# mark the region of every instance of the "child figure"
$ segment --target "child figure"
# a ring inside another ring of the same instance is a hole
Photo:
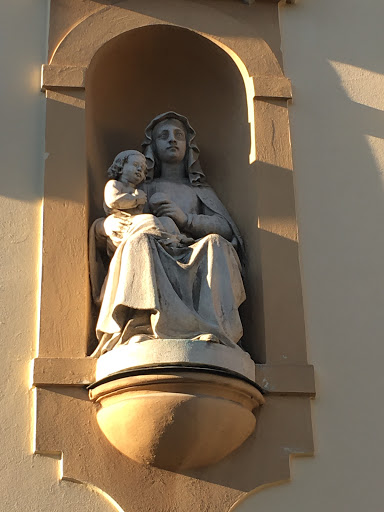
[[[143,211],[147,201],[147,197],[144,191],[136,187],[143,182],[146,176],[146,160],[143,154],[135,150],[126,150],[116,156],[112,165],[107,172],[110,179],[107,183],[104,190],[104,210],[106,214],[125,219],[130,230],[134,231],[134,217],[141,215],[140,219],[135,219],[138,228],[145,223],[148,228],[155,230],[162,240],[164,246],[183,247],[195,241],[187,237],[181,233],[172,219],[168,217],[156,217],[151,214],[144,214]],[[113,233],[108,238],[108,251],[111,255],[125,238]],[[156,207],[158,202],[163,202],[166,198],[165,194],[156,193],[152,197],[148,208],[153,211]]]
[[[113,215],[130,221],[133,216],[143,213],[144,206],[147,200],[145,192],[136,187],[143,182],[146,176],[146,160],[144,155],[138,151],[134,150],[127,150],[120,153],[116,156],[112,165],[107,172],[108,176],[111,178],[106,184],[104,191],[104,210],[107,215]],[[109,237],[113,247],[109,247],[113,252],[120,245],[122,238],[112,235]]]

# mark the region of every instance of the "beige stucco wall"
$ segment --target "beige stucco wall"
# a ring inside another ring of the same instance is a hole
[[[30,361],[36,352],[38,294],[40,267],[41,224],[44,136],[44,117],[45,99],[39,88],[41,63],[45,61],[48,0],[17,0],[17,2],[2,2],[0,10],[0,58],[1,68],[0,91],[0,228],[1,236],[0,247],[0,373],[1,377],[0,400],[1,411],[0,420],[0,510],[20,512],[65,512],[109,512],[117,509],[96,491],[71,482],[59,481],[60,461],[32,454],[32,433],[33,393],[30,389]]]
[[[271,511],[378,511],[383,509],[383,461],[384,457],[382,392],[384,388],[382,364],[384,357],[383,329],[384,309],[384,140],[384,33],[382,29],[384,3],[380,0],[298,0],[297,5],[281,8],[282,40],[286,75],[293,80],[294,100],[290,109],[303,286],[309,360],[316,368],[318,397],[313,403],[313,417],[316,454],[314,458],[291,460],[292,483],[256,493],[235,508],[236,512]]]
[[[384,216],[383,177],[380,169],[384,169],[384,76],[384,35],[382,28],[384,9],[382,0],[298,0],[297,5],[284,7],[281,11],[285,72],[293,81],[295,98],[290,109],[296,182],[296,189],[309,360],[316,366],[318,397],[313,405],[316,454],[314,458],[292,460],[292,483],[270,488],[247,498],[235,508],[236,512],[297,510],[318,512],[326,510],[377,511],[382,509],[383,415],[380,392],[384,383],[381,360],[384,355],[382,339],[384,302],[384,237],[382,228]],[[40,64],[45,61],[48,0],[2,2],[0,19],[1,99],[0,136],[0,193],[1,267],[0,334],[1,416],[0,509],[28,512],[77,511],[108,512],[117,509],[104,497],[85,486],[59,481],[60,464],[58,460],[32,455],[32,425],[33,393],[29,390],[30,360],[35,354],[37,326],[44,126],[44,96],[39,92]]]

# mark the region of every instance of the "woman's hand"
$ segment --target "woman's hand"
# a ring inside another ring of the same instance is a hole
[[[137,205],[141,205],[146,203],[147,201],[147,197],[146,193],[143,190],[137,189],[136,188],[135,195],[137,195]]]
[[[182,210],[182,209],[173,202],[167,199],[156,207],[156,216],[159,217],[164,216],[169,217],[175,222],[179,229],[183,228],[187,222],[187,216]]]

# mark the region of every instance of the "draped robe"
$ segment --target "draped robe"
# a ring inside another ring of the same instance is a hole
[[[238,311],[239,306],[246,299],[241,274],[241,263],[235,247],[242,253],[242,242],[238,230],[223,205],[209,186],[193,186],[188,182],[178,183],[166,181],[160,178],[144,186],[148,199],[156,192],[164,193],[187,214],[187,222],[181,233],[195,241],[186,247],[176,244],[160,220],[151,214],[136,215],[111,259],[100,297],[98,288],[101,284],[94,225],[90,233],[90,260],[93,296],[101,305],[96,331],[99,344],[93,355],[98,356],[120,344],[128,342],[126,324],[139,311],[147,311],[152,335],[157,338],[191,339],[200,335],[213,334],[225,345],[234,346],[242,337],[242,327]]]

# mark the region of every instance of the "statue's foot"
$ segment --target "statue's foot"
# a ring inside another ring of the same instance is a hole
[[[191,339],[194,340],[204,341],[212,343],[222,344],[218,337],[212,334],[208,334],[201,334]]]

